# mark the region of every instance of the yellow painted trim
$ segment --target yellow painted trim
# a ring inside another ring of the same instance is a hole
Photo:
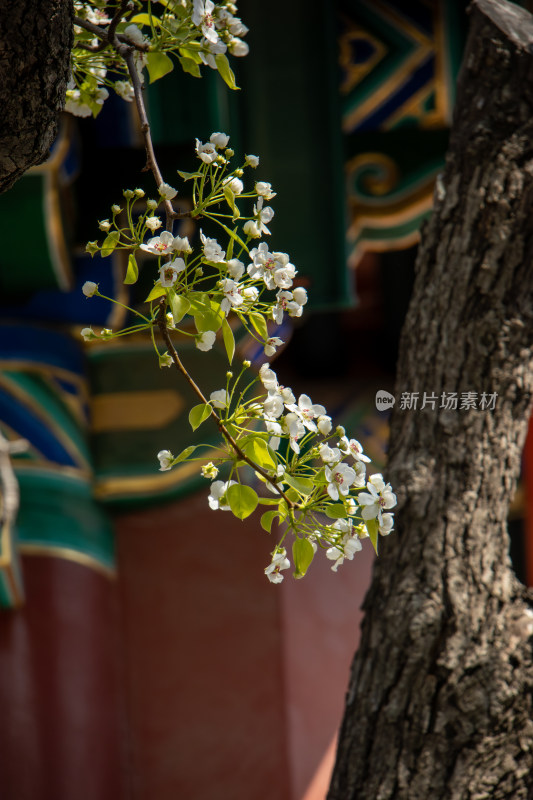
[[[91,399],[91,409],[92,431],[96,433],[141,430],[155,430],[168,426],[180,416],[186,404],[184,399],[176,390],[170,389],[118,392],[105,393],[96,395]]]
[[[106,478],[97,478],[94,487],[94,495],[96,499],[101,500],[110,499],[114,497],[126,497],[135,494],[142,494],[151,493],[156,494],[177,486],[183,481],[196,474],[200,475],[200,466],[198,462],[188,462],[171,470],[154,474]],[[201,461],[208,461],[213,460],[222,455],[224,451],[218,448],[207,452]]]
[[[406,249],[417,244],[420,240],[420,235],[418,229],[406,235],[389,240],[375,241],[373,240],[361,239],[349,255],[347,261],[349,269],[356,269],[359,263],[366,252],[374,252],[378,253]]]
[[[69,479],[73,479],[85,484],[90,484],[93,476],[92,471],[79,469],[66,465],[62,465],[47,460],[43,458],[39,460],[31,460],[14,457],[13,462],[13,466],[16,473],[29,473],[33,472],[37,474],[42,473],[48,474],[53,473],[60,475]]]
[[[421,197],[417,202],[410,203],[408,207],[396,212],[376,214],[361,214],[356,217],[350,226],[347,232],[347,237],[349,241],[355,241],[362,235],[364,228],[371,228],[377,230],[387,227],[404,223],[413,217],[418,216],[431,210],[433,206],[433,189],[425,195]]]
[[[116,579],[117,573],[115,569],[107,567],[95,558],[72,548],[52,545],[24,543],[20,543],[17,547],[22,556],[43,556],[59,558],[70,561],[91,569],[107,578],[112,580]]]
[[[13,551],[11,545],[12,540],[10,527],[7,522],[3,524],[0,536],[0,568],[5,574],[6,579],[8,583],[11,594],[14,607],[22,607],[24,599],[21,589],[15,577],[13,565]]]

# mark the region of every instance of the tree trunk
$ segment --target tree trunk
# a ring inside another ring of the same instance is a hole
[[[506,517],[516,484],[533,392],[533,18],[524,10],[503,0],[474,0],[470,33],[459,82],[456,112],[445,173],[436,190],[435,211],[422,237],[413,296],[402,336],[392,424],[388,476],[398,494],[397,531],[382,543],[365,609],[361,644],[354,660],[329,800],[492,800],[533,798],[532,643],[533,627],[532,596],[517,580],[510,564]],[[480,406],[482,393],[497,393],[495,409],[460,409],[462,393],[475,392]],[[417,410],[400,408],[403,393],[420,392]],[[459,399],[457,410],[443,408],[452,391]],[[424,392],[437,395],[437,402],[422,409]]]
[[[58,116],[64,105],[66,86],[70,70],[69,57],[72,44],[72,0],[4,0],[0,7],[0,192],[6,191],[29,167],[46,159],[50,147],[57,133]]]

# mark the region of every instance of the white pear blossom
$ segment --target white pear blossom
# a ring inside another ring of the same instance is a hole
[[[202,333],[198,336],[196,338],[195,344],[198,349],[205,352],[211,350],[216,339],[216,333],[212,331],[207,331]]]
[[[160,463],[160,471],[166,471],[171,469],[172,463],[174,457],[172,453],[168,450],[162,450],[156,455]]]
[[[303,304],[298,303],[294,298],[294,293],[286,290],[280,290],[277,294],[277,301],[276,305],[272,307],[272,319],[278,323],[276,324],[281,324],[283,320],[283,315],[285,311],[292,317],[300,317],[303,312]]]
[[[227,315],[231,308],[235,308],[241,306],[243,303],[243,297],[239,290],[240,288],[238,283],[232,279],[227,278],[221,280],[218,285],[219,285],[224,295],[224,297],[221,303],[221,310]]]
[[[263,207],[263,198],[261,195],[254,206],[254,215],[258,229],[262,234],[270,235],[270,231],[266,225],[274,218],[274,211],[270,206]]]
[[[80,91],[76,89],[69,89],[66,93],[66,98],[64,110],[75,116],[83,118],[91,116],[92,112],[90,107],[85,103],[81,101]]]
[[[381,535],[387,535],[391,533],[393,529],[394,519],[393,514],[389,513],[383,513],[380,520],[378,520],[379,527],[379,531]]]
[[[259,226],[255,220],[247,220],[243,226],[243,230],[245,234],[251,238],[261,238],[261,230]]]
[[[259,372],[260,379],[267,391],[272,391],[276,392],[279,386],[276,373],[270,368],[268,364],[263,364],[260,369]]]
[[[177,279],[179,273],[183,271],[186,267],[186,265],[182,258],[176,258],[171,262],[167,262],[161,265],[159,269],[159,280],[162,286],[166,288],[173,286]]]
[[[199,139],[196,139],[196,147],[195,147],[198,157],[205,163],[209,164],[216,160],[217,154],[215,146],[212,142],[208,142],[204,144],[201,143]]]
[[[362,445],[355,439],[349,439],[345,436],[340,439],[339,445],[345,454],[349,454],[353,457],[354,461],[361,461],[366,463],[370,463],[371,459],[364,454]]]
[[[173,363],[172,358],[166,350],[164,354],[159,355],[159,368],[168,368],[172,367]]]
[[[213,132],[210,137],[210,142],[216,146],[214,147],[221,149],[227,147],[230,137],[224,133],[220,132]]]
[[[255,190],[258,195],[263,196],[267,200],[269,200],[276,196],[276,193],[272,191],[272,187],[270,183],[260,181],[255,183]]]
[[[162,226],[162,222],[160,218],[156,216],[151,216],[146,218],[145,223],[146,227],[152,231],[156,230]]]
[[[297,414],[307,429],[316,433],[317,429],[314,419],[319,416],[325,414],[325,408],[321,405],[313,404],[309,396],[305,394],[301,394],[298,400],[298,404],[291,404],[288,409],[296,414]]]
[[[161,197],[165,199],[170,201],[176,197],[178,193],[178,191],[167,183],[164,182],[159,185],[158,190]]]
[[[95,334],[91,327],[86,327],[81,330],[80,334],[84,340],[85,341],[91,341],[98,338],[97,334]]]
[[[192,249],[187,236],[183,237],[178,236],[174,238],[173,247],[174,251],[179,252],[191,253]]]
[[[174,249],[174,236],[168,231],[163,231],[160,235],[149,239],[148,242],[140,245],[140,249],[159,256],[171,253]]]
[[[280,439],[282,432],[282,427],[280,423],[273,420],[265,419],[265,427],[268,433],[272,434],[269,440],[269,445],[273,450],[277,451],[279,447],[281,439]]]
[[[331,567],[332,571],[336,572],[339,566],[343,563],[345,559],[353,560],[355,552],[362,550],[362,545],[357,535],[352,532],[352,520],[338,520],[331,528],[336,529],[340,531],[344,534],[338,544],[327,549],[326,554],[327,558],[335,561],[334,565]]]
[[[98,290],[98,285],[94,282],[90,281],[86,281],[83,285],[82,290],[83,294],[88,298],[93,297]]]
[[[340,495],[347,496],[349,492],[350,487],[353,483],[356,477],[356,471],[343,462],[340,462],[333,467],[325,466],[325,475],[328,482],[327,492],[333,501],[339,500]]]
[[[225,495],[229,487],[237,483],[232,480],[225,482],[219,480],[212,482],[210,489],[210,493],[208,497],[208,501],[209,505],[212,510],[231,510],[229,504],[225,500]]]
[[[280,548],[274,552],[271,563],[264,571],[270,582],[275,583],[281,583],[284,577],[280,571],[290,568],[291,564],[287,556],[285,548]]]
[[[385,483],[381,474],[378,473],[371,476],[366,485],[368,492],[361,492],[358,496],[358,501],[362,508],[362,516],[364,520],[376,518],[381,522],[383,509],[389,509],[394,507],[397,501],[390,485]]]
[[[200,28],[204,37],[210,42],[216,43],[218,40],[218,35],[215,28],[214,18],[213,13],[215,9],[214,3],[210,0],[194,0],[193,7],[193,11],[191,18],[194,25]]]
[[[231,54],[236,57],[245,57],[249,52],[249,47],[248,43],[234,36],[230,41],[228,45],[228,49]]]
[[[230,401],[230,396],[226,389],[220,389],[212,392],[210,396],[210,400],[212,407],[222,409],[227,407]]]
[[[330,416],[324,415],[319,415],[317,421],[317,427],[321,434],[327,436],[331,432],[332,426],[332,421]]]
[[[234,258],[227,261],[227,269],[228,275],[232,278],[237,281],[241,278],[244,273],[244,264],[238,258]]]
[[[259,164],[259,157],[254,155],[249,154],[251,155],[245,155],[245,165],[246,165],[256,169]]]
[[[324,443],[319,447],[319,454],[322,460],[326,463],[337,463],[341,460],[342,456],[341,451],[337,448],[331,448],[328,444]]]
[[[129,81],[125,81],[119,80],[114,83],[114,89],[117,95],[127,102],[132,102],[134,99],[134,90],[132,85]]]
[[[289,436],[289,445],[296,454],[300,454],[300,449],[298,441],[305,433],[305,428],[297,414],[290,412],[283,419],[283,425]]]
[[[244,186],[243,182],[237,177],[231,177],[231,176],[223,181],[223,186],[229,188],[234,195],[239,195],[243,192]]]
[[[206,259],[214,263],[218,263],[225,260],[225,252],[218,243],[216,239],[207,237],[200,230],[200,236],[203,246],[203,252]]]
[[[266,340],[264,347],[264,352],[267,357],[271,357],[276,353],[277,347],[278,347],[285,343],[278,337],[271,337]]]

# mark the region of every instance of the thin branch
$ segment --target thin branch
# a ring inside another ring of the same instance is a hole
[[[284,491],[277,486],[276,481],[262,468],[245,454],[231,435],[218,415],[215,410],[211,407],[211,416],[217,425],[221,433],[240,460],[244,461],[265,479],[285,501],[289,509],[296,509],[296,504],[288,498]],[[185,378],[193,390],[204,404],[208,404],[208,400],[188,372],[181,361],[177,352],[173,345],[166,325],[165,308],[166,299],[161,297],[160,304],[160,308],[157,320],[163,339],[174,364],[177,369]]]

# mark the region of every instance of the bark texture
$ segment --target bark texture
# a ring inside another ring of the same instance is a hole
[[[533,393],[533,19],[528,12],[502,0],[476,0],[472,8],[471,29],[459,82],[456,112],[445,173],[436,191],[435,212],[423,234],[412,301],[402,335],[396,391],[397,401],[402,392],[435,393],[439,399],[435,409],[393,411],[388,476],[399,496],[396,533],[384,540],[365,607],[362,640],[353,664],[329,800],[525,800],[533,798],[532,643],[533,625],[532,596],[515,578],[508,556],[507,511],[516,486]],[[439,409],[441,392],[499,393],[494,411]]]
[[[69,61],[73,31],[72,25],[73,13],[72,0],[3,0],[0,5],[0,192],[6,191],[28,168],[45,160],[57,132],[59,113],[64,106],[66,86],[69,74]]]

